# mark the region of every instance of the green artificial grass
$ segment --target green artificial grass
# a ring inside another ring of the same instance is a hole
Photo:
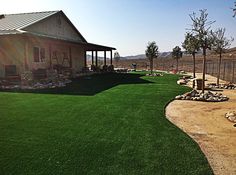
[[[195,142],[179,129],[168,121],[164,115],[164,109],[166,104],[176,95],[183,93],[189,89],[185,87],[178,86],[176,83],[178,76],[172,75],[166,75],[163,77],[144,77],[141,72],[134,74],[114,74],[96,75],[75,80],[68,87],[49,90],[6,92],[0,92],[0,175],[16,174],[19,175],[40,174],[44,175],[51,174],[55,175],[63,174],[67,175],[72,174],[144,174],[150,175],[153,174],[195,174],[212,174],[212,171],[206,159]]]

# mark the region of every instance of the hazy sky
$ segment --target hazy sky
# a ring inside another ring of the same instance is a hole
[[[186,29],[191,27],[191,21],[188,15],[193,12],[197,12],[201,9],[208,9],[209,17],[210,20],[216,20],[216,23],[211,27],[214,29],[225,26],[227,35],[235,38],[235,40],[232,46],[236,46],[236,19],[232,17],[233,13],[232,8],[234,4],[234,0],[0,0],[0,13],[4,14],[11,13],[43,11],[58,10],[63,10],[64,12],[86,39],[89,42],[116,47],[122,56],[140,54],[144,53],[148,41],[156,41],[160,51],[171,51],[174,46],[179,45],[183,42]]]

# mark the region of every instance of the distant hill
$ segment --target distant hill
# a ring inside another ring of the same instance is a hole
[[[139,55],[136,55],[121,57],[120,60],[133,60],[146,59],[146,55],[144,54],[137,54]],[[168,51],[170,52],[160,52],[159,54],[159,58],[171,58],[171,53],[173,52]],[[225,52],[228,53],[230,55],[235,55],[236,53],[236,47],[234,47],[229,49]],[[207,51],[207,54],[211,55],[214,54],[216,54],[212,51]],[[202,55],[202,51],[200,51],[195,55],[197,55],[201,56]],[[90,60],[91,60],[91,55],[87,55],[87,59]],[[189,56],[191,55],[187,54],[184,53],[185,56]],[[100,58],[100,60],[104,58],[102,57],[98,57],[99,60]]]
[[[137,59],[145,59],[146,58],[145,54],[138,54],[140,55],[131,56],[121,57],[121,59],[130,59],[128,60]]]
[[[173,52],[161,52],[159,55],[160,58],[164,58],[171,57],[172,53]]]
[[[121,59],[126,59],[131,60],[134,59],[132,60],[136,59],[134,60],[141,59],[146,59],[146,55],[144,54],[138,54],[140,55],[131,56],[121,57]],[[160,52],[159,54],[159,58],[166,58],[171,56],[171,52]]]

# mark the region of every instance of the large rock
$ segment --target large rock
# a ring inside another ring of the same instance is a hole
[[[175,99],[180,100],[190,100],[199,101],[214,102],[218,102],[227,101],[229,98],[224,95],[223,95],[220,93],[215,93],[208,91],[209,92],[204,92],[204,93],[196,91],[197,90],[193,90],[190,92],[188,92],[182,95],[177,95]]]
[[[236,89],[236,85],[230,82],[227,82],[229,83],[223,84],[218,85],[220,86],[216,85],[216,83],[212,83],[208,84],[209,89],[210,88],[214,88],[227,89],[232,90]]]
[[[181,79],[177,81],[177,84],[182,85],[186,85],[187,83],[188,82],[184,79]]]
[[[225,115],[226,118],[230,121],[236,123],[236,112],[234,111],[229,111],[231,112],[227,112]]]
[[[183,98],[182,95],[179,95],[174,98],[177,100],[181,100]]]

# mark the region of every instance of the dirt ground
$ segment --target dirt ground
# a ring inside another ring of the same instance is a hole
[[[166,109],[166,115],[169,120],[185,132],[196,141],[199,145],[201,149],[206,156],[213,170],[215,175],[236,175],[236,128],[233,123],[227,120],[224,116],[228,111],[236,111],[236,90],[224,90],[222,93],[230,98],[230,100],[226,102],[212,103],[213,102],[208,103],[204,102],[189,101],[175,100],[168,105]],[[207,75],[208,82],[214,82],[217,80],[213,77]],[[198,74],[198,75],[200,79],[201,74]]]

